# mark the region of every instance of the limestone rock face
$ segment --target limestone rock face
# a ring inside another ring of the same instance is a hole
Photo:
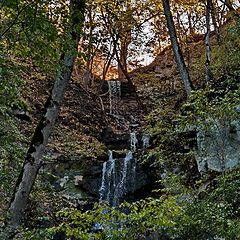
[[[199,172],[207,172],[208,170],[212,170],[220,172],[230,169],[234,168],[240,165],[240,122],[233,122],[229,124],[224,125],[215,120],[215,124],[208,130],[202,131],[197,132],[197,143],[196,158]]]

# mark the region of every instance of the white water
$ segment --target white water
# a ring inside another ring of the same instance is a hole
[[[107,160],[112,161],[113,161],[113,153],[110,149],[108,152],[109,159]]]
[[[142,138],[143,148],[144,149],[148,148],[150,145],[150,136],[146,134],[143,134]]]
[[[121,198],[126,194],[128,190],[128,186],[133,186],[134,184],[136,168],[136,162],[131,151],[129,151],[124,159],[114,159],[111,151],[109,151],[109,159],[107,162],[103,163],[102,178],[101,186],[99,190],[100,201],[107,201],[110,205],[115,206],[119,203]]]
[[[109,202],[110,201],[111,193],[111,188],[113,188],[113,190],[116,186],[116,169],[115,158],[114,160],[112,151],[109,151],[109,161],[108,161],[110,164],[110,168],[108,174],[108,179],[110,179],[110,181],[108,181],[108,185],[107,198],[106,200]]]
[[[110,205],[115,206],[119,204],[123,196],[128,193],[134,190],[135,188],[136,171],[137,161],[134,159],[133,154],[137,150],[137,146],[138,142],[136,132],[132,132],[130,135],[130,151],[126,154],[125,158],[121,158],[117,159],[113,157],[113,152],[109,150],[109,158],[107,162],[103,163],[102,176],[101,186],[99,190],[100,201],[107,201]],[[147,140],[145,140],[145,144],[147,147]]]
[[[104,200],[109,202],[111,193],[111,184],[114,188],[116,184],[115,161],[115,159],[113,159],[113,155],[112,151],[109,151],[109,159],[108,161],[103,163],[102,176],[101,186],[99,190],[100,200],[101,201],[103,201]]]
[[[108,81],[109,97],[110,110],[110,114],[117,115],[118,113],[118,105],[121,98],[121,82],[119,81]]]
[[[100,201],[102,201],[104,197],[105,194],[104,194],[106,190],[106,176],[107,162],[104,162],[103,164],[102,173],[102,177],[101,186],[99,190],[100,197]]]
[[[113,206],[117,205],[120,197],[124,195],[124,194],[127,190],[126,188],[127,178],[128,170],[130,167],[130,160],[134,159],[133,158],[132,152],[130,150],[124,159],[123,166],[121,173],[123,173],[122,174],[121,178],[115,189],[114,193]]]
[[[130,133],[130,148],[132,152],[136,152],[137,148],[137,146],[138,142],[137,137],[135,132],[131,132],[133,133]]]

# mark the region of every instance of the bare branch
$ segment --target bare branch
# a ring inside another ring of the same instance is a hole
[[[3,36],[9,31],[10,31],[11,28],[16,24],[18,19],[21,14],[28,6],[32,5],[32,3],[30,3],[25,6],[19,11],[18,12],[16,16],[12,22],[3,32],[3,33],[0,34],[0,38],[1,40]]]

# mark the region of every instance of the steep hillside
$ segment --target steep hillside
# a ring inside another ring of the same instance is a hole
[[[152,190],[171,186],[167,191],[173,195],[177,194],[181,189],[176,190],[174,181],[178,181],[186,187],[198,189],[205,191],[219,173],[212,171],[206,174],[205,179],[201,179],[195,156],[197,138],[195,129],[190,128],[186,130],[186,126],[194,126],[194,120],[203,113],[206,117],[213,116],[216,112],[223,113],[216,107],[223,105],[220,101],[229,92],[234,91],[239,87],[236,82],[239,78],[238,72],[239,64],[237,60],[239,55],[236,49],[236,58],[232,51],[232,46],[239,44],[235,37],[227,38],[226,43],[220,46],[216,46],[216,37],[212,36],[213,61],[212,66],[214,77],[210,83],[204,83],[204,71],[205,51],[202,39],[183,46],[184,54],[196,91],[187,99],[180,79],[171,48],[167,47],[164,51],[160,53],[150,65],[137,69],[130,74],[138,96],[144,108],[140,106],[132,89],[126,79],[107,81],[96,80],[91,87],[85,86],[82,75],[76,69],[65,95],[64,102],[45,154],[43,167],[40,172],[26,217],[26,223],[29,228],[36,228],[32,224],[37,222],[41,226],[58,225],[59,221],[55,216],[56,211],[64,209],[92,209],[93,205],[101,196],[100,187],[105,186],[104,176],[116,175],[124,189],[129,188],[123,195],[119,194],[120,197],[132,201],[150,196],[158,197],[162,195],[161,191],[152,192]],[[43,112],[44,103],[52,86],[52,80],[44,74],[28,60],[22,60],[25,66],[22,72],[22,76],[26,83],[24,94],[25,109],[16,109],[15,115],[19,120],[22,130],[26,138],[21,144],[26,148],[31,140],[31,136]],[[110,174],[104,175],[104,161],[110,170]],[[168,173],[170,173],[169,183],[163,182]],[[115,172],[115,165],[122,169],[121,173]],[[136,159],[136,161],[128,165],[129,159]],[[111,180],[107,186],[114,185],[115,180]],[[131,184],[135,175],[137,183]],[[0,202],[2,208],[6,208],[5,203]],[[229,50],[227,40],[232,44]],[[177,173],[177,179],[170,176]],[[127,168],[133,167],[134,173]],[[212,101],[215,105],[206,105]],[[237,134],[234,128],[231,133]],[[174,210],[179,207],[174,205]],[[127,182],[124,187],[123,181]]]
[[[74,151],[79,152],[85,155],[84,150],[86,153],[95,152],[100,147],[99,155],[106,155],[107,148],[102,146],[101,141],[104,145],[104,136],[110,132],[128,134],[133,130],[145,127],[144,115],[160,105],[164,106],[166,105],[178,108],[183,102],[185,98],[184,90],[178,72],[171,47],[168,47],[160,53],[150,65],[135,70],[130,74],[142,104],[146,107],[145,112],[139,106],[131,89],[128,89],[128,85],[126,80],[122,80],[121,89],[121,97],[118,99],[115,107],[117,108],[115,115],[110,113],[110,99],[109,86],[107,81],[102,83],[99,79],[93,88],[85,87],[84,83],[78,80],[83,78],[76,71],[66,93],[64,102],[57,124],[48,147],[59,154],[74,154]],[[28,111],[31,117],[31,122],[23,122],[22,124],[29,141],[34,128],[42,112],[44,103],[52,86],[52,80],[48,78],[28,62],[28,71],[24,72],[23,76],[27,83],[26,86],[25,97],[28,107]],[[197,89],[203,84],[200,80],[204,77],[204,57],[205,53],[204,44],[201,37],[197,42],[191,42],[183,48],[186,62],[189,67],[193,82]],[[215,36],[212,36],[212,43],[215,49],[216,43]],[[95,159],[99,154],[93,154]]]

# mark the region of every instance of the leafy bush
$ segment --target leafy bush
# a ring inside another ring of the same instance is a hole
[[[23,158],[24,148],[20,142],[24,139],[19,129],[18,123],[12,114],[12,110],[15,108],[23,108],[23,103],[20,99],[21,94],[20,93],[23,85],[23,81],[18,77],[18,69],[14,62],[10,59],[5,56],[1,55],[0,58],[0,66],[1,64],[0,73],[0,179],[1,183],[0,192],[0,206],[5,205],[6,201],[7,201],[6,197],[9,197],[10,191],[12,188],[13,179],[16,179],[16,174]]]
[[[171,197],[165,200],[161,199],[151,199],[141,200],[132,204],[128,203],[125,203],[116,208],[111,207],[106,204],[102,205],[96,204],[93,210],[85,212],[75,211],[61,211],[58,216],[61,217],[61,225],[53,230],[55,231],[62,232],[68,237],[73,237],[76,239],[84,239],[88,240],[93,239],[141,239],[156,232],[160,232],[163,235],[175,227],[176,223],[175,218],[181,210],[181,207],[176,204],[176,198]]]
[[[132,203],[124,203],[118,207],[114,208],[106,204],[96,204],[93,210],[84,212],[73,210],[64,210],[58,213],[61,223],[58,227],[49,229],[52,234],[57,233],[70,239],[147,239],[147,237],[155,235],[161,238],[172,239],[197,240],[214,239],[217,237],[228,239],[240,239],[239,223],[240,213],[238,208],[240,199],[239,183],[240,179],[240,171],[234,171],[225,175],[215,179],[216,186],[206,190],[204,198],[197,198],[194,191],[190,194],[178,194],[174,196],[164,197],[157,199],[150,198]]]
[[[240,170],[226,174],[228,175],[218,177],[218,178],[214,181],[218,183],[216,188],[205,193],[204,199],[196,199],[193,203],[187,204],[184,213],[184,217],[180,221],[178,227],[179,235],[184,239],[214,239],[216,236],[231,240],[232,239],[239,239],[240,235],[239,220],[240,216],[238,207],[240,203],[240,192],[239,188],[240,178]]]

